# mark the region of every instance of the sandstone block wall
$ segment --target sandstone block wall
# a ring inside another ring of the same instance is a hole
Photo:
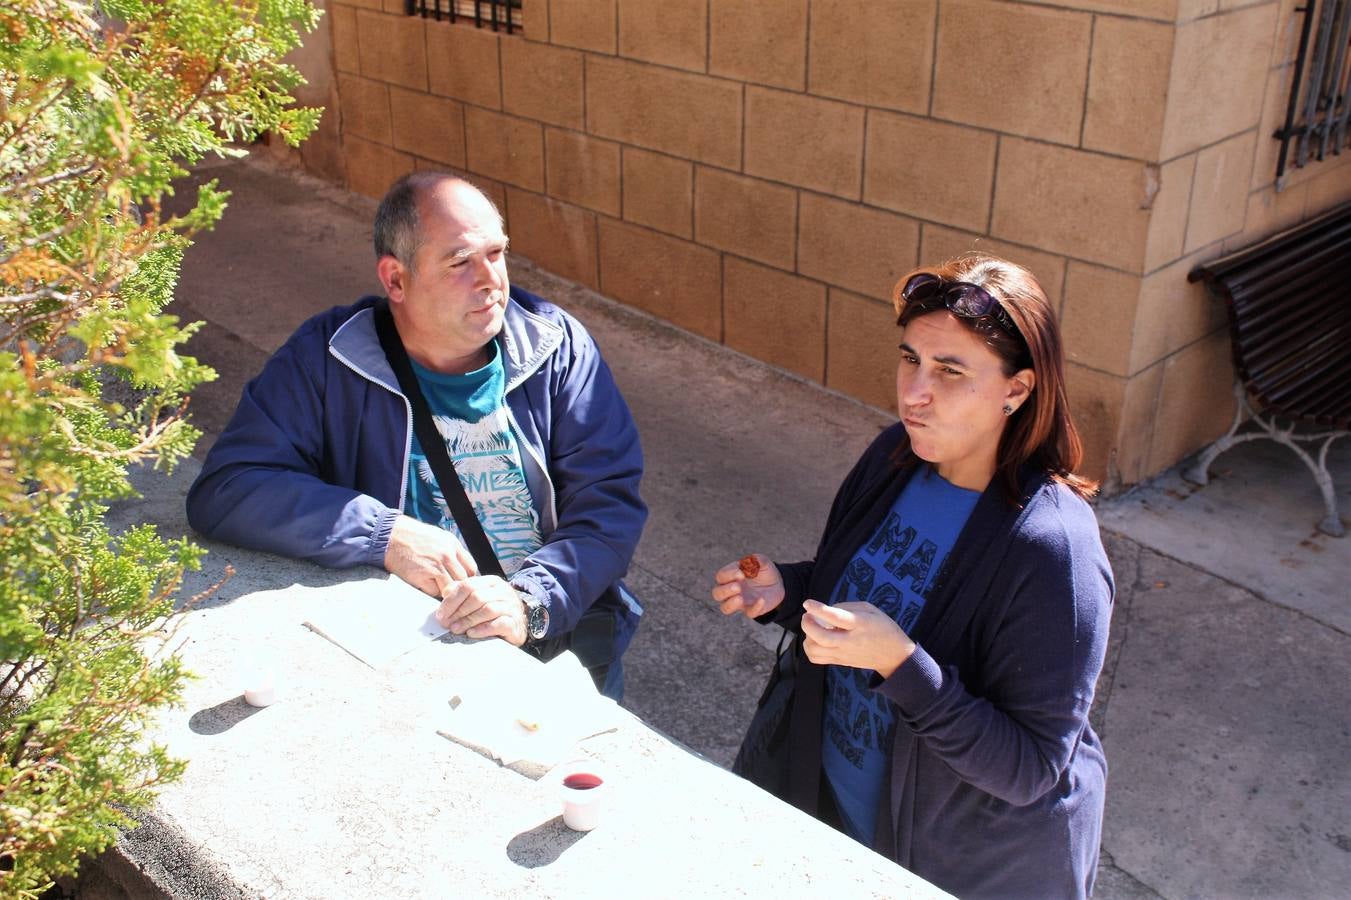
[[[1165,469],[1224,431],[1232,414],[1231,369],[1223,309],[1185,279],[1190,268],[1351,199],[1351,153],[1291,171],[1283,191],[1275,190],[1276,130],[1283,121],[1298,35],[1297,0],[1063,0],[1054,5],[1003,0],[524,0],[525,33],[512,35],[404,16],[402,0],[329,0],[324,30],[300,54],[330,108],[321,133],[301,152],[308,167],[375,198],[400,173],[433,166],[471,174],[504,209],[514,251],[614,298],[879,407],[894,408],[895,329],[886,298],[898,277],[912,267],[978,248],[1024,263],[1037,275],[1060,312],[1068,349],[1071,401],[1089,448],[1089,471],[1116,488]]]

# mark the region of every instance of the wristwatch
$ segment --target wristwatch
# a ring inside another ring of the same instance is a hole
[[[548,630],[550,619],[548,607],[535,597],[523,593],[522,598],[526,612],[527,637],[528,641],[537,641],[544,638]]]

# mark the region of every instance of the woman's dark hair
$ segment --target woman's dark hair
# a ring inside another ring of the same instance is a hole
[[[1097,482],[1075,473],[1084,458],[1081,439],[1070,415],[1065,386],[1063,347],[1055,317],[1045,293],[1031,272],[1021,266],[983,254],[970,253],[936,266],[919,268],[902,277],[892,293],[898,324],[903,327],[915,318],[944,309],[930,305],[908,309],[901,290],[916,274],[929,273],[949,282],[960,281],[979,286],[995,298],[1012,319],[1020,334],[1015,336],[998,327],[990,318],[953,317],[964,327],[978,335],[1000,359],[1005,376],[1030,367],[1035,375],[1035,385],[1027,402],[1012,414],[1001,436],[996,459],[996,472],[1008,497],[1016,502],[1020,496],[1019,471],[1024,465],[1031,465],[1086,499],[1097,491]],[[904,462],[913,457],[907,442],[897,460]]]

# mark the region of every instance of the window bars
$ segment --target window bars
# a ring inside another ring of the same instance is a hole
[[[1273,135],[1281,144],[1276,173],[1276,189],[1283,189],[1288,162],[1298,169],[1312,159],[1323,160],[1328,153],[1339,154],[1348,141],[1348,117],[1351,112],[1348,89],[1351,78],[1351,59],[1347,49],[1351,36],[1351,0],[1308,0],[1298,9],[1304,16],[1284,126]]]
[[[425,18],[433,18],[439,21],[445,19],[453,23],[462,20],[471,20],[476,28],[489,27],[494,31],[501,29],[511,34],[522,29],[522,0],[406,0],[406,15],[419,15]]]

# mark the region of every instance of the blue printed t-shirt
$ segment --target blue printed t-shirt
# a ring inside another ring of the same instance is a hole
[[[504,399],[505,373],[496,341],[487,345],[493,358],[482,368],[458,376],[438,373],[412,362],[412,366],[460,480],[507,576],[514,574],[528,556],[542,545],[540,530]],[[406,513],[415,518],[461,535],[417,439],[413,436],[406,494]]]
[[[932,584],[980,496],[979,492],[956,487],[926,465],[915,473],[872,538],[856,552],[835,590],[830,604],[864,600],[883,610],[909,634],[923,607]],[[875,673],[871,670],[832,665],[827,667],[822,746],[823,767],[847,832],[860,841],[871,846],[879,803],[882,799],[895,715],[889,700],[869,688]]]

